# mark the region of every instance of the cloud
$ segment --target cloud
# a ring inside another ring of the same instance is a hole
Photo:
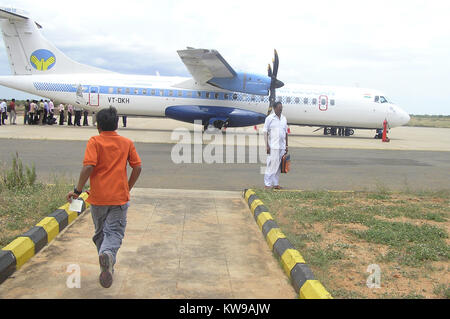
[[[48,1],[44,3],[17,0],[10,2],[12,6],[22,8],[30,12],[43,27],[42,34],[71,58],[80,62],[128,74],[152,74],[190,76],[175,51],[189,46],[217,49],[228,62],[237,70],[264,74],[276,48],[280,56],[279,78],[285,82],[334,85],[370,87],[386,92],[410,113],[431,113],[449,114],[450,94],[443,83],[450,83],[450,27],[447,17],[450,7],[450,3],[446,1],[401,0],[393,1],[348,0],[338,1],[325,0],[309,1],[252,1],[232,0],[216,3],[210,0],[148,1],[129,0],[125,2],[109,2],[80,0],[76,2]],[[2,42],[0,46],[1,74],[10,74]],[[439,101],[430,106],[427,100]]]

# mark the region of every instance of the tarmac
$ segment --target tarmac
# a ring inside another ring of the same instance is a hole
[[[57,237],[0,286],[0,299],[30,298],[95,299],[101,298],[184,299],[219,299],[226,298],[289,299],[298,297],[288,279],[267,245],[248,207],[242,198],[242,192],[148,189],[132,189],[132,203],[128,213],[126,234],[117,256],[113,285],[107,289],[101,287],[98,280],[99,270],[97,251],[91,239],[94,229],[89,209],[81,215]],[[80,272],[79,288],[76,287],[76,270]]]
[[[438,151],[450,151],[450,129],[442,128],[397,127],[390,130],[389,134],[390,142],[386,143],[374,138],[375,130],[355,130],[355,134],[349,137],[331,136],[323,136],[323,129],[314,132],[317,128],[290,125],[289,148],[324,148],[347,149],[398,150]],[[163,118],[128,118],[126,128],[122,128],[122,120],[119,121],[119,133],[135,142],[150,143],[164,143],[175,144],[181,141],[186,142],[175,132],[185,133],[190,131],[191,137],[190,143],[194,141],[194,132],[202,133],[202,126]],[[0,138],[7,138],[37,140],[63,140],[86,141],[93,135],[99,134],[89,118],[90,126],[84,127],[63,126],[55,125],[33,126],[23,125],[23,116],[17,116],[17,126],[8,125],[0,127]],[[237,135],[232,144],[237,145],[250,145],[263,144],[264,140],[257,137],[258,130],[262,130],[262,125],[258,125],[256,131],[254,127],[238,128],[229,128],[225,131],[229,135],[233,133]],[[206,134],[202,136],[204,142],[221,144],[227,143],[226,139],[220,140]],[[244,137],[239,140],[238,136]]]
[[[324,136],[321,130],[313,133],[314,128],[290,126],[289,149],[291,156],[291,172],[281,178],[281,185],[290,189],[317,190],[376,190],[380,188],[392,190],[438,190],[450,188],[450,129],[400,127],[392,129],[389,134],[390,142],[386,143],[373,138],[374,131],[356,130],[354,137]],[[263,178],[261,171],[265,166],[264,142],[253,127],[226,130],[226,134],[201,134],[202,126],[166,119],[128,118],[128,128],[123,128],[120,120],[118,132],[134,141],[143,162],[143,172],[136,186],[141,188],[192,189],[240,191],[244,189],[261,187]],[[87,127],[49,126],[25,126],[20,124],[15,126],[0,126],[0,161],[9,163],[16,150],[25,165],[35,164],[39,179],[52,183],[54,173],[65,176],[69,179],[78,179],[86,143],[91,136],[99,134],[93,125]],[[195,153],[194,140],[203,141],[203,152],[211,145],[219,146],[223,163],[206,163],[204,157],[201,163],[194,163],[195,154],[189,155],[190,163],[174,163],[172,152],[180,145],[188,145],[188,150]],[[227,148],[231,145],[235,152],[232,163],[227,162]],[[251,160],[250,155],[254,150],[259,155]],[[18,123],[23,123],[19,117]]]

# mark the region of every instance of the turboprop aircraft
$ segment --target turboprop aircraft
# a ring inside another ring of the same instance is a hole
[[[84,108],[94,111],[111,106],[116,107],[120,115],[159,117],[165,117],[186,122],[201,121],[205,129],[210,125],[217,128],[253,126],[263,123],[273,102],[277,99],[283,103],[283,113],[291,125],[317,126],[324,129],[324,134],[336,135],[336,131],[343,135],[352,135],[355,129],[382,129],[385,118],[390,128],[406,124],[410,119],[408,114],[379,91],[370,89],[295,84],[285,84],[277,79],[279,61],[276,50],[272,68],[269,64],[267,76],[257,74],[235,71],[216,50],[188,48],[177,52],[193,78],[170,76],[131,75],[118,73],[75,62],[65,55],[41,35],[42,26],[33,20],[27,12],[17,9],[0,7],[0,24],[9,62],[13,75],[9,76],[0,76],[0,85],[19,90],[68,104],[79,104]]]

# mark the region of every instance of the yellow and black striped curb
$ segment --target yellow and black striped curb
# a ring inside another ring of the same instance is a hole
[[[294,247],[282,232],[279,227],[270,214],[267,208],[260,199],[258,199],[254,191],[247,188],[244,192],[244,197],[271,250],[279,257],[284,270],[287,275],[291,280],[295,290],[298,292],[300,299],[333,299],[330,294],[319,281],[315,279],[312,272],[299,252]]]
[[[28,231],[14,240],[6,246],[0,250],[0,284],[4,281],[16,270],[20,268],[32,257],[46,245],[52,241],[64,228],[70,224],[91,205],[85,200],[89,197],[87,193],[82,193],[78,198],[83,201],[82,209],[80,213],[69,210],[69,202],[60,207],[47,217],[46,217]]]

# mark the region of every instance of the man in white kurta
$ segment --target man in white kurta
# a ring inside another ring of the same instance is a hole
[[[276,102],[273,109],[272,113],[266,117],[266,118],[263,130],[264,134],[267,152],[267,165],[264,177],[265,188],[271,188],[280,189],[279,182],[279,178],[281,171],[280,165],[282,156],[287,153],[288,147],[288,140],[287,135],[288,131],[287,124],[287,120],[283,114],[282,116],[282,102]]]

